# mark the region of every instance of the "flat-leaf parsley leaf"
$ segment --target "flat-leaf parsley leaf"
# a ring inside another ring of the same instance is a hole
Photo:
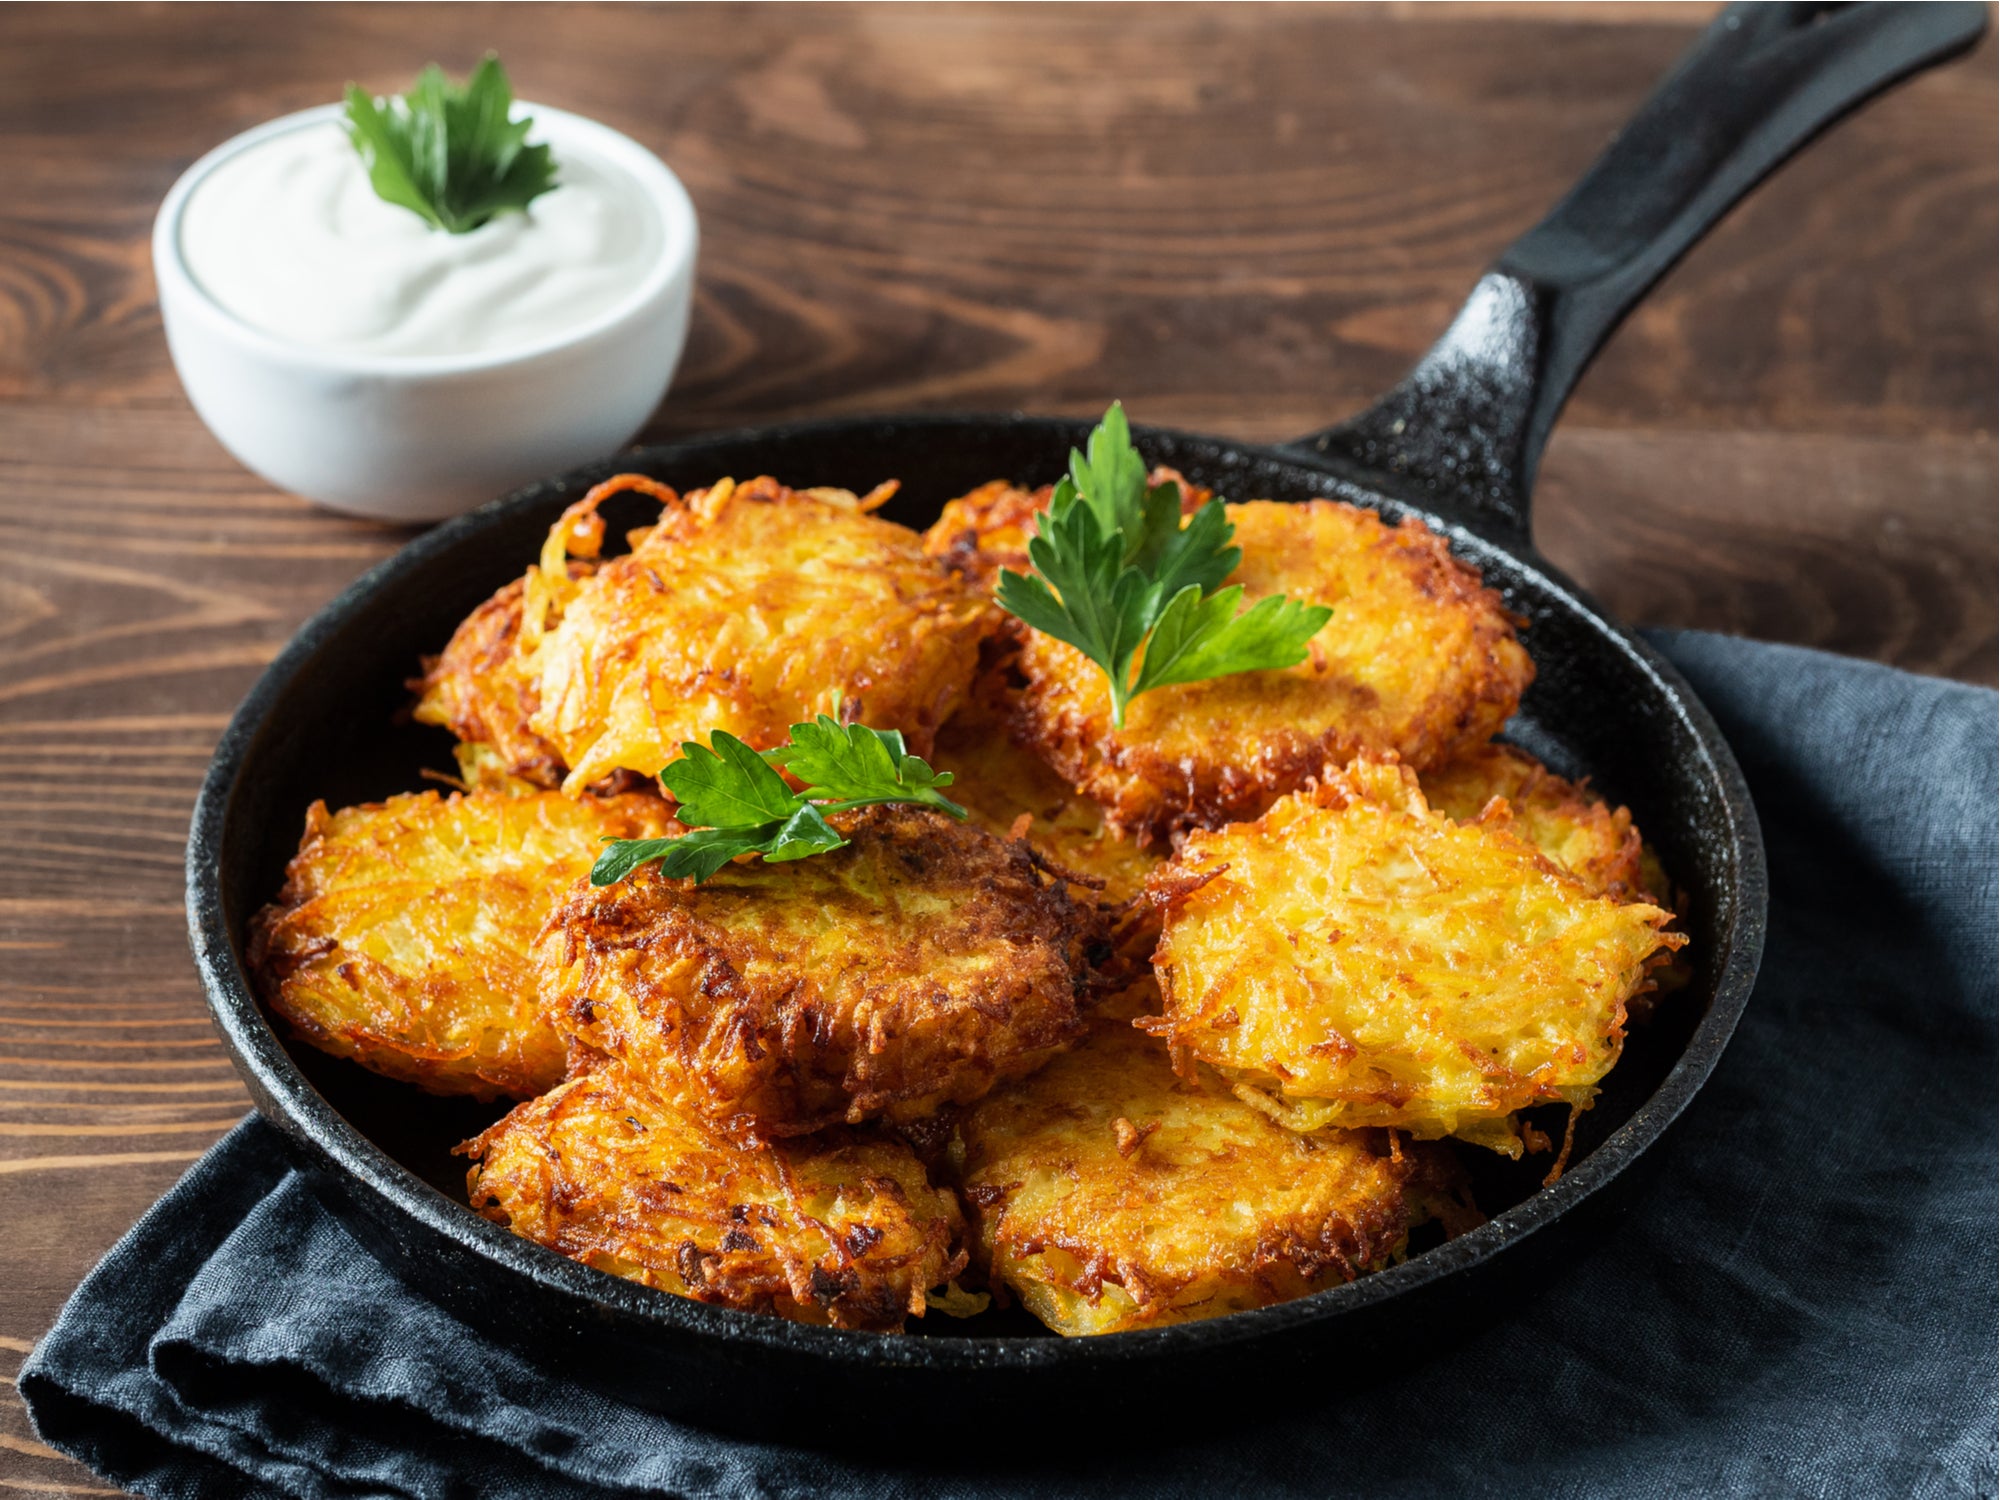
[[[710,746],[685,741],[682,756],[663,769],[660,779],[678,803],[677,818],[693,831],[677,838],[611,841],[590,872],[592,885],[609,886],[656,859],[666,877],[706,881],[738,855],[754,853],[771,862],[795,860],[844,847],[847,841],[826,822],[826,814],[891,802],[926,807],[964,821],[967,811],[941,794],[954,779],[907,752],[900,732],[844,724],[822,714],[813,721],[792,725],[789,744],[760,753],[726,731],[713,731]],[[804,784],[795,792],[774,767],[782,766]]]
[[[435,63],[425,67],[409,94],[379,101],[352,83],[347,86],[345,121],[377,196],[417,213],[435,228],[465,234],[507,209],[521,209],[556,185],[556,171],[548,145],[526,145],[531,119],[511,120],[512,88],[496,56],[487,54],[464,86],[451,83]]]
[[[1271,595],[1239,614],[1242,587],[1220,588],[1241,560],[1223,501],[1212,498],[1182,523],[1179,488],[1170,482],[1150,487],[1121,406],[1114,403],[1057,486],[1029,544],[1030,574],[1002,570],[996,597],[1002,607],[1032,627],[1076,647],[1107,674],[1115,724],[1122,728],[1130,699],[1153,688],[1296,664],[1306,658],[1306,644],[1333,615],[1329,608]]]

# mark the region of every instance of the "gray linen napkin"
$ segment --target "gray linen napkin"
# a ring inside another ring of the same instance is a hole
[[[1763,820],[1773,871],[1772,923],[1762,979],[1736,1039],[1674,1138],[1648,1195],[1616,1229],[1561,1270],[1552,1289],[1436,1360],[1318,1410],[1181,1442],[1169,1420],[1150,1433],[1108,1434],[1091,1459],[1028,1431],[994,1437],[968,1412],[966,1460],[913,1467],[718,1437],[556,1382],[411,1294],[357,1246],[289,1170],[270,1127],[248,1120],[191,1170],[87,1279],[22,1372],[21,1389],[43,1439],[148,1496],[578,1496],[617,1493],[866,1497],[1023,1494],[1600,1495],[1990,1495],[1996,1492],[1996,701],[1992,693],[1808,652],[1687,633],[1655,636],[1715,713],[1741,758]]]

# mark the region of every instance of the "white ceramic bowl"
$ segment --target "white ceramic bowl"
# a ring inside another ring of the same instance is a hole
[[[228,141],[196,162],[172,187],[155,222],[152,249],[162,317],[174,366],[198,414],[232,456],[271,482],[331,508],[385,520],[426,522],[461,512],[529,481],[613,452],[637,432],[665,394],[686,340],[698,241],[694,208],[681,182],[652,152],[600,123],[545,106],[521,104],[559,159],[567,143],[621,169],[643,191],[661,225],[661,255],[636,287],[609,311],[554,339],[468,356],[357,355],[315,349],[255,329],[216,303],[190,274],[181,251],[180,223],[191,192],[219,164],[274,135],[339,118],[343,107],[335,104],[275,119]]]

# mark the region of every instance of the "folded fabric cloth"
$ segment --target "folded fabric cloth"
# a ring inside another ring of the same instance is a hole
[[[1735,1040],[1685,1120],[1644,1200],[1540,1296],[1440,1358],[1314,1411],[1180,1442],[1169,1425],[1110,1436],[1089,1461],[1018,1432],[1002,1445],[968,1412],[966,1459],[916,1468],[718,1437],[556,1382],[413,1295],[360,1248],[290,1171],[272,1129],[248,1120],[194,1167],[87,1279],[22,1372],[20,1386],[42,1438],[146,1496],[393,1496],[1190,1494],[1543,1495],[1995,1494],[1996,1474],[1996,700],[1992,693],[1799,650],[1686,633],[1656,636],[1714,712],[1741,757],[1764,823],[1774,884],[1763,978]]]

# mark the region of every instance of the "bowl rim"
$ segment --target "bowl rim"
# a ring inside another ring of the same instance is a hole
[[[229,928],[222,887],[223,834],[244,766],[278,701],[370,594],[448,553],[473,533],[621,469],[668,462],[721,443],[808,437],[871,424],[912,431],[1030,425],[1078,441],[1089,423],[1016,414],[946,413],[886,418],[828,418],[717,432],[620,454],[514,491],[422,534],[365,573],[307,620],[254,684],[220,740],[194,807],[187,850],[187,912],[191,943],[213,1018],[261,1110],[349,1192],[360,1188],[374,1217],[386,1210],[599,1316],[614,1312],[661,1334],[722,1346],[759,1346],[849,1368],[1036,1370],[1078,1363],[1143,1361],[1179,1350],[1227,1345],[1356,1312],[1502,1256],[1593,1198],[1658,1142],[1706,1084],[1748,1004],[1764,943],[1768,887],[1758,816],[1733,753],[1693,689],[1654,647],[1602,613],[1533,549],[1482,535],[1417,502],[1343,483],[1338,467],[1301,449],[1225,442],[1235,453],[1265,453],[1283,465],[1316,471],[1372,504],[1418,515],[1476,554],[1509,555],[1556,601],[1604,628],[1607,643],[1692,732],[1717,795],[1718,818],[1739,858],[1732,900],[1718,936],[1722,957],[1709,1007],[1665,1077],[1624,1123],[1556,1181],[1467,1233],[1382,1271],[1287,1302],[1208,1319],[1082,1338],[910,1337],[813,1326],[676,1297],[584,1266],[489,1222],[396,1161],[322,1097],[289,1054],[255,997]],[[1140,437],[1214,443],[1196,433],[1148,426],[1136,430]]]
[[[508,369],[587,344],[643,315],[691,271],[700,250],[698,217],[686,186],[658,155],[629,136],[587,116],[525,100],[515,100],[514,113],[532,117],[536,134],[559,146],[566,139],[618,170],[639,189],[661,227],[662,248],[643,279],[610,307],[560,333],[500,349],[458,354],[369,354],[316,347],[260,329],[223,305],[195,276],[182,254],[181,225],[192,194],[223,164],[275,137],[340,119],[346,106],[328,103],[274,118],[226,139],[193,162],[173,183],[156,214],[151,237],[151,255],[163,311],[171,294],[175,310],[195,316],[209,335],[234,343],[267,363],[339,375],[419,379],[484,373]]]

